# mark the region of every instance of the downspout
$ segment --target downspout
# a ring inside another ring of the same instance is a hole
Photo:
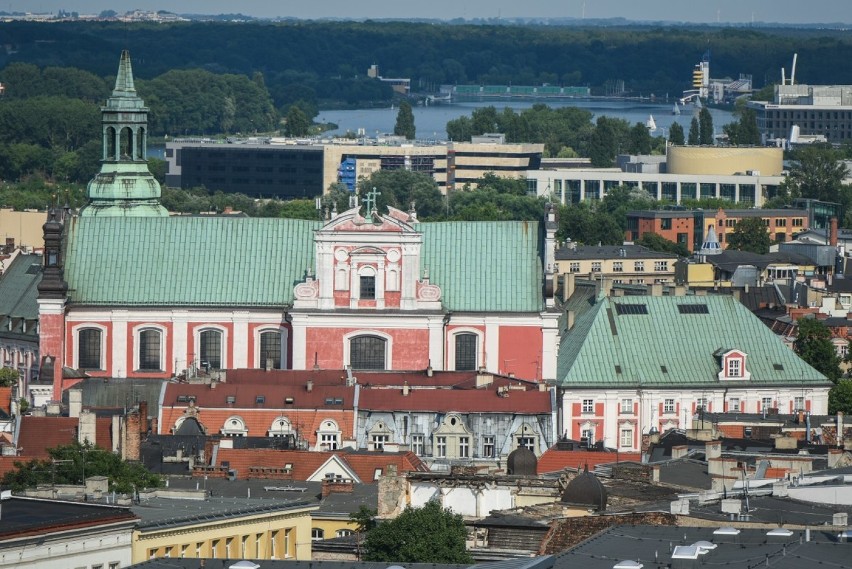
[[[452,312],[448,312],[443,316],[442,323],[442,358],[441,369],[445,371],[447,370],[446,349],[447,339],[447,327],[451,320],[452,316]]]

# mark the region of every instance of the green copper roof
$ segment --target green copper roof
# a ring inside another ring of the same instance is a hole
[[[442,287],[442,302],[445,308],[456,311],[519,312],[537,312],[544,309],[542,293],[541,237],[539,222],[500,221],[496,222],[454,222],[420,223],[416,227],[424,236],[420,270],[428,269],[431,282]]]
[[[318,222],[288,219],[196,217],[144,218],[75,217],[69,223],[65,272],[71,302],[94,305],[277,306],[293,302],[293,286],[304,279],[305,269],[315,266],[314,231],[322,225]],[[449,222],[419,224],[415,227],[423,233],[422,268],[428,268],[431,282],[442,287],[444,307],[454,311],[533,312],[543,310],[538,222]]]
[[[37,288],[38,283],[41,279],[42,259],[41,255],[31,254],[20,254],[11,263],[7,270],[0,275],[0,317],[22,318],[32,320],[38,319]]]
[[[264,218],[184,217],[159,218],[77,217],[70,220],[65,272],[71,302],[96,305],[259,306],[280,306],[292,301],[294,285],[302,280],[306,269],[314,266],[313,229],[320,227],[318,222]]]
[[[829,384],[825,377],[802,360],[740,302],[728,295],[640,297],[639,296],[599,298],[594,306],[576,321],[573,329],[563,336],[558,357],[557,382],[560,387],[617,387],[716,386]],[[731,380],[720,381],[717,375],[721,370],[717,354],[735,349],[747,354],[746,366],[752,377],[746,381]]]

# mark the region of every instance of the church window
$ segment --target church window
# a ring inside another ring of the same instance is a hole
[[[116,130],[112,127],[107,127],[105,136],[106,136],[105,154],[104,158],[108,160],[115,160],[116,146]]]
[[[199,336],[199,347],[200,365],[206,369],[221,369],[222,365],[222,332],[218,330],[202,330]]]
[[[350,339],[350,364],[353,369],[370,370],[384,370],[386,358],[386,340],[376,336],[358,336]]]
[[[280,331],[276,330],[269,330],[260,333],[260,367],[272,369],[282,369],[282,335]]]
[[[78,334],[78,368],[83,369],[102,369],[102,331],[94,328],[86,328],[80,330]]]
[[[365,300],[373,300],[376,298],[375,283],[375,275],[360,275],[360,299]]]
[[[477,369],[477,335],[470,333],[464,333],[455,335],[455,371],[467,371]]]
[[[131,129],[126,127],[121,130],[120,147],[120,159],[130,159],[133,155],[133,135]]]
[[[162,335],[161,330],[151,329],[140,330],[138,343],[139,347],[139,369],[145,371],[158,371],[162,369],[161,346]]]

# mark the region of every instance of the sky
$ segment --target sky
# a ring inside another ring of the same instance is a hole
[[[835,23],[852,23],[852,0],[565,0],[312,0],[169,0],[0,0],[0,10],[20,12],[54,13],[61,10],[92,14],[111,9],[121,13],[133,9],[201,14],[240,13],[257,17],[293,17],[306,19],[334,17],[359,19],[364,18],[435,18],[439,19],[508,18],[607,18],[620,17],[632,20],[673,21],[712,24],[717,22],[743,24],[753,21],[790,24]]]

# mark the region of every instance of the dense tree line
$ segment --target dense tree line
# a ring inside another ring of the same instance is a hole
[[[15,47],[0,54],[0,67],[16,62],[34,63],[40,67],[74,67],[104,78],[114,72],[116,56],[126,46],[138,64],[134,70],[140,78],[152,79],[174,69],[202,69],[216,74],[263,75],[278,110],[300,100],[334,100],[349,103],[392,97],[389,87],[365,76],[368,66],[377,62],[384,77],[410,77],[416,87],[446,84],[521,84],[586,85],[603,95],[607,85],[622,79],[632,94],[678,95],[688,85],[694,63],[710,47],[713,77],[737,77],[740,72],[753,75],[757,88],[777,80],[795,50],[799,55],[798,79],[804,83],[842,84],[849,82],[845,62],[852,58],[852,45],[847,35],[829,30],[762,30],[703,27],[682,28],[549,26],[443,25],[433,23],[292,21],[276,23],[221,23],[129,24],[113,22],[79,22],[57,23],[8,22],[0,30],[1,43]]]

